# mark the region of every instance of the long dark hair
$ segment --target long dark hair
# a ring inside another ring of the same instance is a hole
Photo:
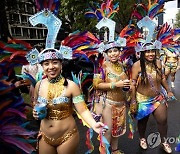
[[[145,54],[146,51],[142,51],[140,55],[140,59],[141,73],[141,83],[143,84],[147,84],[148,83],[148,79],[146,69],[146,65],[145,61],[146,63]],[[157,72],[156,76],[156,78],[158,73],[161,77],[162,74],[160,70],[160,68],[158,68],[156,58],[156,50],[155,52],[155,57],[153,61],[152,60],[152,64],[156,71]]]

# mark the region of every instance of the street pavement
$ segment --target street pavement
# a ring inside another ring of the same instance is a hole
[[[159,144],[159,135],[156,122],[153,116],[151,115],[149,119],[146,132],[146,136],[148,139],[148,149],[146,150],[142,150],[139,146],[139,137],[137,131],[136,132],[133,139],[128,139],[129,128],[127,126],[127,131],[125,135],[121,136],[119,139],[119,143],[118,147],[126,154],[165,154],[165,152],[164,152]],[[173,154],[180,154],[180,152],[176,152],[175,149],[177,137],[180,135],[180,69],[176,74],[175,87],[173,90],[174,94],[178,101],[174,101],[168,102],[168,129],[167,140],[170,144],[173,150]],[[85,144],[85,137],[87,129],[87,128],[80,123],[78,119],[77,122],[80,134],[80,143],[77,154],[83,154],[87,151],[87,147]],[[99,154],[99,152],[98,147],[99,143],[97,140],[97,135],[94,135],[93,140],[94,148],[95,148],[92,154]]]

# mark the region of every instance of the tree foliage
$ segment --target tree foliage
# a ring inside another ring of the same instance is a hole
[[[85,17],[85,12],[87,12],[87,8],[88,8],[90,3],[97,1],[99,0],[65,0],[61,0],[61,4],[59,13],[59,17],[63,22],[62,28],[65,32],[69,33],[74,31],[77,30],[83,31],[86,30],[91,30],[93,31],[96,21],[91,19],[90,20],[86,18]]]
[[[116,28],[117,32],[121,30],[127,25],[129,24],[131,16],[131,14],[134,8],[134,5],[138,2],[135,0],[119,0],[115,2],[117,2],[119,1],[119,10],[117,14],[114,18],[114,21],[116,21]]]
[[[180,10],[178,10],[178,13],[176,15],[176,19],[175,26],[176,28],[180,28]]]
[[[62,39],[65,37],[70,33],[77,30],[83,31],[87,30],[92,32],[95,33],[98,31],[95,27],[98,21],[94,18],[87,18],[86,19],[85,14],[90,6],[94,6],[94,2],[95,4],[96,2],[100,4],[106,0],[60,0],[59,18],[62,20],[63,24],[60,31],[59,36],[58,34],[58,39]],[[115,3],[119,2],[119,10],[117,14],[116,13],[113,19],[116,23],[116,31],[119,32],[129,23],[130,17],[133,10],[134,4],[138,2],[138,0],[114,0],[112,4],[117,4]],[[9,37],[10,33],[9,35],[7,24],[7,20],[6,16],[5,11],[6,8],[3,6],[7,5],[8,7],[7,8],[11,10],[12,8],[12,10],[17,6],[16,3],[22,1],[20,0],[2,0],[0,3],[4,5],[0,5],[1,7],[0,12],[1,10],[0,17],[0,30],[1,36],[4,32],[3,36]],[[29,0],[32,2],[35,0]]]
[[[95,27],[98,21],[94,18],[87,18],[85,17],[85,13],[90,6],[94,6],[93,5],[94,2],[98,2],[100,5],[102,2],[102,0],[61,0],[60,12],[59,13],[59,18],[63,21],[62,30],[68,33],[78,30],[82,31],[87,30],[93,32],[97,32],[97,30]],[[116,28],[117,32],[119,31],[126,26],[129,22],[132,10],[133,10],[133,7],[136,2],[136,0],[114,0],[113,3],[114,4],[118,2],[119,2],[119,10],[117,14],[115,15],[113,19],[116,23]]]

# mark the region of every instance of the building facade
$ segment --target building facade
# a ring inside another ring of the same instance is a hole
[[[44,43],[45,43],[46,36],[47,34],[47,28],[43,25],[40,24],[34,27],[30,24],[29,19],[29,17],[35,14],[36,12],[35,4],[34,0],[29,1],[27,0],[17,0],[16,6],[12,7],[13,8],[8,8],[6,13],[7,17],[8,27],[10,33],[13,38],[27,41],[28,42],[33,44]]]

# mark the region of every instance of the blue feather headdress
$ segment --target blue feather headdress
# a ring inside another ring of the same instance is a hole
[[[111,48],[116,47],[121,47],[126,45],[126,40],[125,38],[121,38],[120,36],[115,38],[115,24],[116,24],[112,19],[119,9],[119,3],[117,3],[114,5],[112,4],[113,0],[106,0],[106,2],[103,2],[101,5],[94,3],[96,8],[92,7],[85,13],[85,16],[88,17],[93,17],[97,18],[99,22],[98,23],[96,26],[99,30],[103,27],[107,27],[109,30],[109,36],[108,43],[106,43],[106,44],[102,42],[103,43],[99,44],[98,51],[101,53]]]

